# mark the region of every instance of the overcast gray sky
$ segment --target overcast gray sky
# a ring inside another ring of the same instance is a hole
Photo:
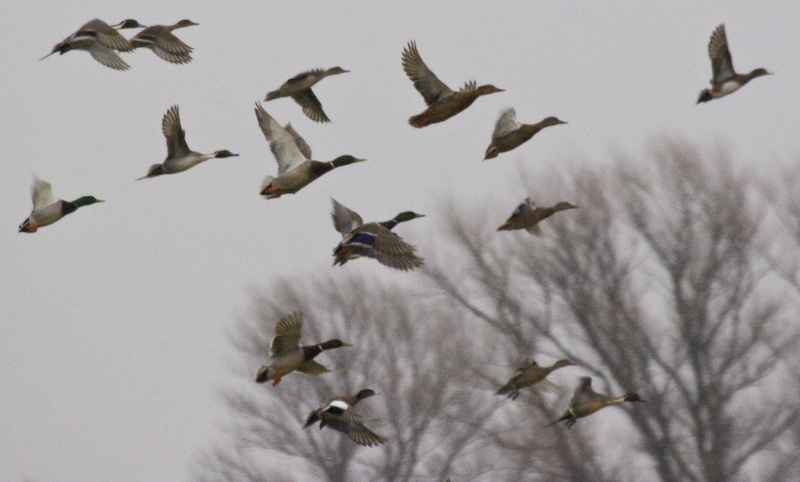
[[[331,248],[340,240],[329,219],[331,195],[369,220],[384,220],[407,208],[430,216],[400,229],[424,253],[426,237],[436,233],[438,202],[450,196],[466,210],[482,206],[498,214],[498,225],[527,194],[518,179],[522,168],[535,174],[572,162],[604,163],[615,152],[640,153],[654,136],[672,135],[708,148],[723,146],[740,162],[753,165],[797,162],[799,143],[800,30],[797,0],[761,2],[698,2],[578,1],[462,2],[432,7],[428,1],[303,2],[71,1],[68,8],[41,2],[6,2],[3,6],[0,139],[5,160],[1,163],[0,256],[0,476],[3,480],[74,481],[183,480],[194,456],[216,438],[226,414],[218,395],[219,388],[253,381],[232,378],[227,368],[233,353],[225,334],[235,317],[247,316],[251,292],[282,276],[304,277],[331,268]],[[262,178],[278,168],[257,125],[253,105],[288,78],[307,69],[336,65],[352,72],[326,79],[314,89],[333,123],[315,124],[288,98],[265,103],[265,109],[281,123],[291,122],[323,161],[348,153],[369,161],[333,171],[295,195],[267,201],[257,195]],[[95,16],[112,24],[131,17],[146,25],[170,24],[187,17],[201,25],[176,31],[176,35],[194,48],[194,62],[182,66],[170,65],[146,50],[124,55],[132,70],[118,73],[99,64],[83,51],[40,60],[53,46]],[[416,130],[406,120],[426,106],[401,69],[400,52],[414,38],[427,65],[453,89],[472,79],[507,90],[477,100],[472,107],[447,122]],[[209,161],[184,173],[134,182],[166,154],[160,119],[171,104],[178,104],[189,147],[202,153],[227,148],[241,157]],[[699,106],[694,102],[712,74],[706,46],[715,26],[725,22],[735,68],[742,73],[763,66],[776,75],[757,79],[734,95]],[[69,200],[91,194],[108,202],[83,209],[33,235],[17,234],[16,227],[29,213],[31,172],[51,182],[56,196]],[[498,111],[515,106],[519,122],[533,123],[553,114],[570,124],[549,128],[516,150],[482,163]],[[379,272],[388,282],[413,281],[414,276],[359,260],[336,270]]]

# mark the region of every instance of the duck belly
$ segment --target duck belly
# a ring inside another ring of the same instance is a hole
[[[718,86],[715,90],[714,97],[719,98],[733,93],[738,90],[742,86],[738,82],[732,81],[726,81]]]
[[[163,164],[165,173],[170,174],[181,172],[189,169],[204,161],[205,161],[214,156],[212,155],[189,155],[184,157],[165,160]]]
[[[32,213],[31,217],[38,225],[38,227],[46,226],[54,223],[63,217],[63,212],[61,202],[56,202],[40,209]]]

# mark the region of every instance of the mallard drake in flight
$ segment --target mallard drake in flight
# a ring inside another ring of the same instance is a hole
[[[167,156],[162,164],[152,164],[148,170],[147,175],[137,179],[138,180],[159,176],[165,174],[173,174],[187,170],[206,160],[214,158],[226,158],[240,156],[227,150],[219,150],[207,155],[190,150],[185,139],[185,132],[182,128],[179,113],[179,106],[173,105],[162,118],[162,132],[166,139],[168,152]]]
[[[729,50],[724,24],[720,24],[713,32],[708,45],[708,54],[711,60],[712,68],[711,88],[704,89],[700,92],[697,103],[707,102],[733,93],[754,78],[765,75],[771,75],[765,68],[757,68],[747,74],[739,74],[734,71],[731,54]]]
[[[415,87],[422,95],[428,107],[424,112],[409,119],[409,123],[413,126],[419,128],[446,120],[466,109],[480,96],[504,91],[492,85],[483,85],[478,87],[474,80],[467,82],[463,88],[456,92],[452,90],[440,80],[427,66],[422,59],[417,49],[416,43],[412,40],[403,51],[402,58],[402,63],[404,71],[413,82]]]
[[[537,207],[532,199],[529,196],[525,201],[518,206],[504,224],[497,228],[497,231],[526,229],[529,233],[536,235],[541,235],[541,231],[538,223],[547,218],[560,211],[579,208],[568,202],[560,202],[551,207]]]
[[[284,128],[268,114],[260,104],[256,103],[255,112],[261,129],[278,164],[278,176],[267,176],[262,183],[260,193],[268,199],[277,198],[284,194],[293,194],[324,174],[335,168],[366,160],[347,155],[343,155],[329,162],[321,162],[310,159],[312,154],[309,146],[301,136],[288,124]]]
[[[40,60],[44,59],[57,52],[61,55],[72,50],[85,50],[99,63],[116,70],[126,70],[131,67],[120,58],[115,51],[127,52],[134,48],[129,41],[118,32],[119,29],[138,28],[144,27],[135,20],[127,19],[112,26],[99,19],[93,19],[85,24],[70,36],[54,46],[51,52]]]
[[[337,66],[326,70],[320,69],[314,69],[299,74],[285,82],[279,89],[269,92],[266,96],[265,101],[269,101],[275,99],[283,97],[290,97],[302,107],[302,111],[307,117],[316,122],[331,122],[323,110],[320,102],[312,90],[312,86],[327,76],[349,72],[349,71]]]
[[[576,423],[577,419],[590,415],[603,408],[625,402],[646,402],[636,393],[629,393],[619,397],[615,397],[595,392],[591,387],[592,377],[581,377],[579,384],[575,391],[569,407],[562,417],[546,426],[550,426],[565,420],[565,425],[569,428]]]
[[[31,192],[33,203],[33,208],[28,218],[19,225],[19,232],[31,233],[36,232],[38,228],[52,224],[68,214],[75,212],[78,208],[104,201],[91,196],[87,196],[81,197],[71,202],[65,201],[57,198],[53,195],[50,183],[34,176]]]
[[[158,57],[171,63],[180,64],[186,63],[192,60],[191,53],[193,49],[175,36],[172,31],[176,29],[190,26],[199,25],[187,19],[184,19],[172,25],[156,25],[146,28],[131,38],[130,42],[133,48],[147,48],[153,51]]]
[[[550,366],[539,366],[535,360],[528,359],[521,365],[507,383],[497,390],[496,395],[507,395],[510,399],[514,400],[518,397],[520,389],[542,382],[548,382],[545,379],[551,372],[559,368],[574,365],[569,360],[563,359],[559,360]]]
[[[270,344],[269,354],[272,359],[272,363],[260,367],[256,376],[256,383],[263,383],[274,379],[273,386],[277,385],[283,376],[295,370],[308,374],[321,374],[329,371],[327,368],[312,360],[324,350],[352,346],[337,339],[332,339],[316,345],[300,345],[299,341],[301,336],[304,315],[300,313],[292,313],[280,319],[276,326],[275,335]]]
[[[389,267],[405,271],[411,270],[423,265],[424,260],[415,254],[416,248],[403,240],[390,230],[399,223],[425,216],[409,211],[400,213],[390,220],[382,222],[372,222],[364,224],[360,216],[332,198],[333,209],[331,213],[334,225],[337,231],[343,235],[343,239],[336,247],[333,253],[335,257],[334,265],[343,265],[349,260],[364,256],[376,259],[380,263]]]
[[[369,430],[364,424],[362,418],[354,409],[358,402],[375,394],[372,389],[367,388],[360,391],[355,395],[351,395],[335,397],[319,408],[310,413],[303,427],[304,429],[319,421],[321,429],[326,426],[343,433],[356,443],[363,446],[375,446],[384,444],[387,440]]]
[[[491,142],[486,151],[484,160],[496,157],[501,152],[509,151],[521,145],[530,139],[541,130],[547,127],[567,123],[552,116],[546,118],[535,124],[521,124],[516,121],[516,114],[514,108],[508,108],[502,111],[496,123]]]

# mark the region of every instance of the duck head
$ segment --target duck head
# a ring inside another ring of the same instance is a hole
[[[557,369],[563,367],[575,365],[572,362],[566,359],[561,359],[557,361],[556,361],[554,365],[553,364],[553,369]]]
[[[132,19],[126,19],[119,23],[112,26],[113,28],[118,29],[141,28],[146,28],[146,26],[141,24],[136,20]]]
[[[552,208],[556,211],[561,211],[571,209],[575,209],[580,208],[568,202],[559,202]]]
[[[90,205],[97,203],[106,202],[103,200],[98,199],[93,196],[84,196],[79,198],[72,202],[74,204],[79,207]]]
[[[562,124],[567,124],[567,122],[566,121],[562,121],[556,117],[554,116],[549,116],[541,121],[544,127]]]
[[[399,223],[426,216],[424,214],[420,214],[410,211],[406,211],[401,213],[400,213],[393,218],[395,222]]]
[[[637,393],[633,392],[629,393],[624,396],[624,401],[629,402],[647,402],[647,400],[642,399]]]
[[[181,28],[191,26],[199,25],[199,24],[187,19],[183,19],[176,23],[173,27],[176,28]]]
[[[355,158],[354,156],[350,155],[344,155],[336,158],[331,163],[333,167],[339,167],[351,164],[353,163],[366,161],[366,159]]]
[[[375,391],[369,388],[367,388],[360,390],[355,396],[356,400],[360,401],[376,394]]]
[[[348,73],[349,71],[342,68],[338,66],[336,66],[326,70],[325,74],[326,76],[330,75],[334,75],[344,73]]]
[[[749,79],[751,79],[762,76],[767,75],[772,75],[772,73],[768,72],[766,69],[762,68],[758,68],[751,71],[748,75]]]
[[[331,349],[343,347],[352,346],[351,344],[344,342],[339,339],[332,339],[322,343],[318,345],[322,350],[326,350]]]
[[[482,85],[477,88],[477,92],[479,96],[482,95],[487,95],[493,93],[502,92],[505,90],[495,87],[496,86],[489,84],[485,84],[487,85]]]
[[[220,150],[214,152],[214,157],[217,158],[221,158],[236,157],[240,155],[238,154],[234,154],[227,150]]]

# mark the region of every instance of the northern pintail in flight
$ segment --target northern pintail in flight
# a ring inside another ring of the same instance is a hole
[[[130,42],[133,49],[140,48],[147,48],[151,50],[159,57],[169,62],[179,64],[190,62],[192,60],[191,53],[193,49],[175,36],[172,31],[176,29],[196,25],[198,24],[187,19],[184,19],[172,25],[156,25],[146,28],[130,39]]]
[[[85,50],[99,63],[116,70],[126,70],[131,67],[120,58],[115,51],[126,52],[134,48],[129,41],[120,34],[117,30],[132,28],[141,28],[145,26],[132,19],[127,19],[117,24],[111,26],[99,19],[93,19],[85,24],[74,33],[53,47],[52,52],[45,56],[41,60],[57,52],[61,55],[72,50]]]
[[[312,120],[318,122],[330,122],[330,120],[324,112],[321,104],[311,88],[318,82],[327,76],[350,72],[337,66],[326,70],[320,69],[314,69],[299,74],[285,82],[279,89],[269,92],[266,96],[265,101],[269,101],[275,99],[283,97],[290,97],[296,101],[302,108],[303,113]]]
[[[578,418],[586,417],[606,407],[620,404],[624,402],[646,402],[636,393],[631,392],[619,397],[615,397],[595,392],[591,387],[592,377],[581,377],[579,384],[575,391],[569,407],[562,417],[548,425],[549,426],[564,421],[568,428],[575,424]]]
[[[168,153],[166,158],[162,164],[153,164],[148,170],[147,175],[136,180],[140,180],[165,174],[173,174],[187,170],[208,159],[234,157],[239,155],[226,150],[221,150],[208,154],[203,154],[190,150],[185,139],[185,132],[182,128],[179,113],[179,107],[175,104],[165,114],[162,121],[162,131],[166,139]]]

